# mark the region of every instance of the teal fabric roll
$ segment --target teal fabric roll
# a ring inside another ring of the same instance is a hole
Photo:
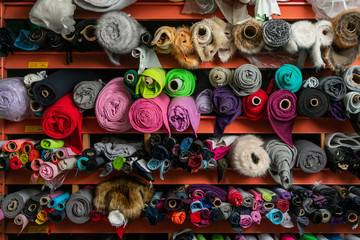
[[[285,64],[277,70],[275,75],[275,79],[277,86],[281,89],[286,89],[291,91],[291,92],[295,93],[301,88],[303,79],[302,76],[300,69],[293,65],[289,64]]]

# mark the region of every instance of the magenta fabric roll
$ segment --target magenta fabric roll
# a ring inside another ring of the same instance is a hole
[[[289,234],[283,234],[282,236],[281,234],[280,240],[294,240],[296,239]]]
[[[254,199],[258,205],[262,205],[264,202],[264,201],[261,194],[252,189],[248,190],[248,191],[252,196],[253,194]]]
[[[162,92],[157,97],[149,99],[142,98],[133,103],[129,111],[129,117],[132,127],[138,131],[145,133],[152,133],[158,131],[164,125],[170,136],[171,135],[167,115],[168,108],[170,101],[169,96]]]
[[[281,89],[276,91],[269,96],[267,107],[267,114],[271,125],[277,135],[287,144],[293,148],[292,134],[292,130],[295,120],[297,116],[296,109],[296,103],[297,99],[294,93],[290,91],[285,89]]]
[[[5,217],[3,212],[1,208],[0,210],[0,221],[4,219]]]
[[[194,99],[190,96],[184,97],[176,97],[171,99],[168,109],[168,117],[170,126],[175,130],[179,132],[183,132],[191,125],[193,131],[195,135],[200,123],[200,114],[197,109],[195,103]]]
[[[240,218],[240,226],[243,228],[249,228],[252,224],[253,220],[252,222],[252,217],[249,215],[242,215],[241,213]]]
[[[48,162],[44,162],[41,166],[39,170],[39,172],[40,176],[46,180],[50,180],[57,176],[58,175],[62,172],[58,167],[58,166],[52,163]]]
[[[259,211],[255,210],[257,211],[253,211],[251,212],[251,216],[253,223],[260,225],[259,224],[261,223],[261,219],[262,219],[260,211]]]
[[[107,131],[112,132],[124,132],[132,128],[129,119],[129,111],[131,104],[131,95],[125,86],[123,78],[119,77],[112,80],[101,90],[97,98],[95,106],[95,112],[97,120],[100,126]]]

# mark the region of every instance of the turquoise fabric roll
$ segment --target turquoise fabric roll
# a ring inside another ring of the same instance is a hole
[[[295,93],[301,88],[303,79],[302,76],[300,69],[293,65],[289,64],[285,64],[277,70],[275,75],[275,79],[277,86],[281,89],[286,89],[291,91],[291,92]]]

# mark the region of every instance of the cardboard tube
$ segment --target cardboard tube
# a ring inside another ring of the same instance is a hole
[[[288,99],[284,99],[282,100],[281,100],[280,104],[280,108],[283,110],[287,110],[291,107],[291,103]]]
[[[316,98],[311,98],[310,101],[310,105],[314,107],[318,106],[319,102],[320,101]]]
[[[252,98],[252,104],[255,106],[259,106],[261,103],[261,98],[260,98],[257,96],[256,96]]]

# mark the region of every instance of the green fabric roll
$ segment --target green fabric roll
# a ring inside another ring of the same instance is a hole
[[[166,79],[165,88],[164,92],[171,97],[191,96],[193,94],[195,87],[197,78],[196,77],[193,73],[187,70],[183,69],[171,69],[166,75]]]
[[[224,240],[224,237],[220,234],[216,234],[212,235],[212,240]]]
[[[206,240],[206,238],[201,234],[195,234],[197,240]]]
[[[301,88],[303,79],[302,76],[300,69],[293,65],[289,64],[285,64],[277,70],[275,75],[275,79],[277,86],[281,89],[286,89],[291,91],[291,92],[295,93]]]
[[[303,234],[300,239],[301,240],[317,240],[317,238],[312,234]]]
[[[52,139],[43,139],[40,143],[41,147],[44,149],[55,149],[59,148],[64,147],[65,142],[64,140]]]
[[[209,80],[210,82],[215,88],[227,85],[232,81],[234,75],[234,71],[226,68],[220,67],[216,67],[212,69],[209,74]]]
[[[136,71],[132,69],[130,70],[128,70],[124,75],[124,80],[125,86],[131,94],[132,96],[132,103],[137,100],[141,98],[141,96],[140,95],[135,93],[135,89],[138,82],[139,78],[137,71]],[[132,74],[133,78],[132,78],[128,76],[131,76]],[[132,81],[130,80],[133,79]]]
[[[272,201],[273,196],[277,196],[275,195],[277,194],[272,191],[268,189],[259,187],[256,187],[255,190],[260,193],[261,193],[263,199],[268,202]]]
[[[122,167],[126,160],[127,159],[121,156],[119,156],[113,161],[113,165],[114,169],[119,170],[121,170]]]
[[[136,94],[140,94],[144,98],[153,98],[159,95],[163,89],[165,85],[165,79],[166,71],[160,68],[149,68],[142,72],[139,76],[139,80],[136,86],[135,92]],[[147,77],[150,77],[153,81],[152,83],[148,84],[147,85],[145,81]]]

